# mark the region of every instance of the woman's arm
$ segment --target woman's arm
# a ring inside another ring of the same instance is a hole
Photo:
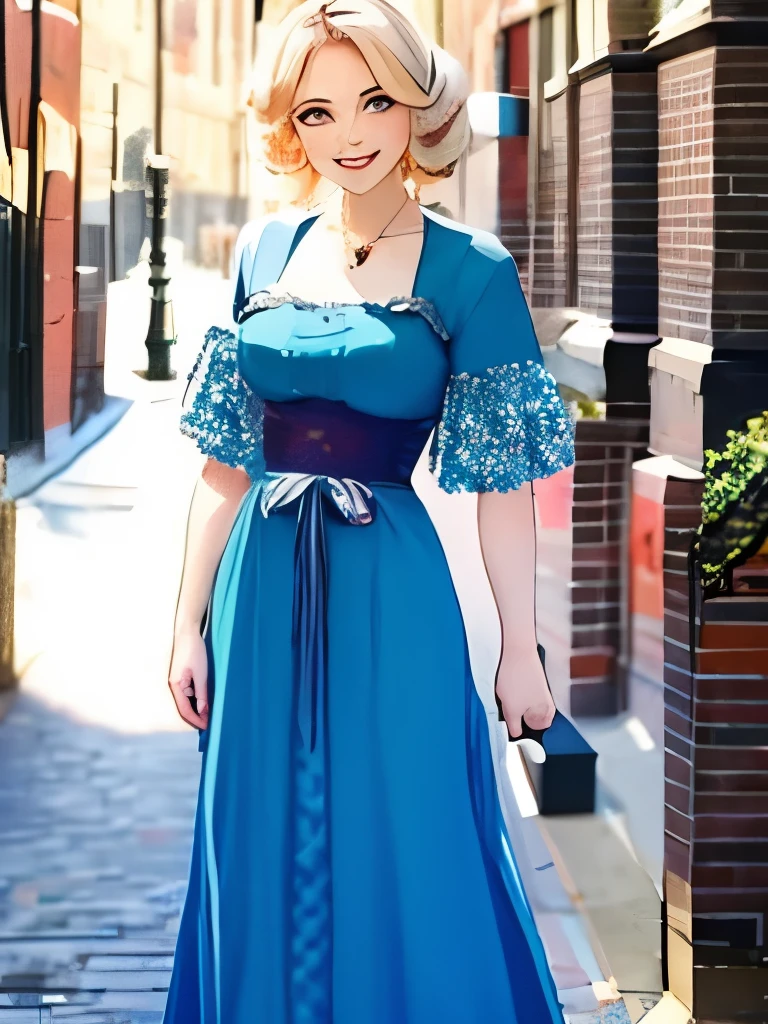
[[[546,729],[554,719],[555,709],[541,661],[538,655],[535,625],[535,598],[536,542],[532,487],[529,480],[517,488],[505,492],[491,491],[478,494],[478,527],[484,561],[499,613],[502,631],[502,651],[496,682],[496,691],[502,704],[505,720],[512,738],[520,735],[522,717],[534,729]]]
[[[181,717],[196,728],[206,729],[208,721],[207,680],[207,658],[200,627],[209,599],[216,571],[231,531],[241,501],[252,482],[243,468],[232,468],[210,457],[206,462],[192,498],[187,528],[185,556],[174,626],[174,640],[168,681]],[[189,699],[193,695],[197,700],[197,714],[193,709]]]

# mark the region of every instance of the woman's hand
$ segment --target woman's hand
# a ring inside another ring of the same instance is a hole
[[[198,729],[204,730],[208,727],[209,711],[207,693],[208,664],[205,642],[198,631],[188,630],[174,635],[174,643],[168,680],[177,708],[182,719]],[[195,696],[197,704],[197,714],[193,709],[190,698]]]
[[[555,706],[549,690],[543,666],[535,647],[531,650],[509,652],[502,655],[496,679],[496,692],[501,702],[508,730],[512,739],[521,738],[523,717],[531,729],[543,730],[551,725],[555,715]]]

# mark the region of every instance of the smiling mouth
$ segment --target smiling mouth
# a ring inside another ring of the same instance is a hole
[[[368,167],[379,154],[381,151],[377,151],[367,156],[351,158],[334,158],[334,161],[340,166],[349,169],[362,169]]]

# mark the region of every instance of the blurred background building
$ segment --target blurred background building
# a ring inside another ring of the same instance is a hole
[[[160,151],[169,157],[174,198],[168,232],[190,262],[226,266],[233,235],[247,217],[248,180],[243,88],[251,63],[260,4],[238,0],[138,0],[120,4],[101,0],[5,0],[2,40],[3,103],[0,160],[0,252],[2,287],[0,338],[0,451],[17,456],[40,460],[102,407],[107,293],[109,282],[123,280],[138,264],[146,236],[144,178],[146,155]]]

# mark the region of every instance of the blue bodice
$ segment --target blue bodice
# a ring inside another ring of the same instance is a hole
[[[271,470],[343,474],[346,467],[368,480],[407,480],[433,428],[430,468],[445,491],[509,490],[573,464],[573,422],[541,355],[513,260],[492,236],[463,229],[425,211],[425,237],[415,287],[430,294],[393,299],[385,305],[366,302],[313,304],[287,294],[275,294],[274,283],[314,216],[294,224],[276,218],[243,230],[235,306],[238,326],[211,329],[190,378],[196,382],[196,391],[182,417],[182,431],[195,438],[204,452],[232,466],[243,465],[254,479]]]
[[[381,417],[413,419],[428,417],[438,420],[450,370],[446,343],[424,315],[411,311],[405,303],[397,309],[367,305],[298,306],[291,300],[256,311],[244,322],[238,355],[241,373],[247,385],[263,398],[277,403],[311,397],[346,403],[351,409]]]

